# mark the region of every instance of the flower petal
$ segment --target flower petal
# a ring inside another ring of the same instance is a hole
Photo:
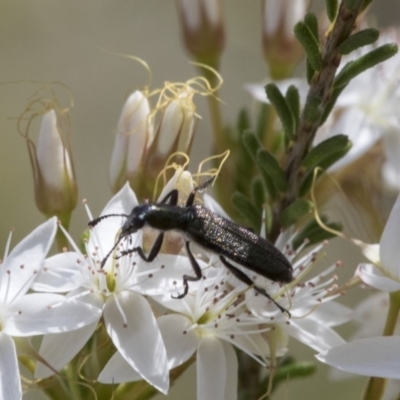
[[[135,268],[136,286],[135,290],[147,295],[162,297],[159,301],[165,306],[164,302],[173,302],[170,294],[176,295],[183,292],[183,275],[193,275],[194,273],[188,257],[176,255],[160,254],[156,258],[151,264],[143,260],[138,260]],[[200,260],[197,260],[201,268],[205,267],[206,263]],[[191,285],[196,285],[196,282],[190,282]],[[179,304],[176,304],[180,310]],[[175,304],[180,302],[175,301]],[[152,270],[149,270],[150,266]]]
[[[195,330],[186,331],[192,325],[189,319],[182,315],[174,314],[159,317],[157,320],[167,352],[169,369],[177,367],[189,359],[194,353],[196,351],[199,338]]]
[[[68,364],[71,360],[82,348],[89,339],[97,326],[98,322],[97,321],[74,331],[44,335],[40,348],[39,354],[51,365],[54,370],[58,371]],[[49,368],[44,364],[38,361],[36,365],[35,376],[36,379],[44,379],[54,374],[53,370]]]
[[[9,308],[9,316],[7,319],[3,330],[12,336],[27,336],[51,333],[57,333],[69,331],[77,329],[99,320],[101,313],[101,309],[85,303],[71,299],[68,299],[62,295],[45,293],[41,294],[37,293],[31,293],[20,298]]]
[[[197,355],[197,400],[207,400],[211,399],[216,400],[225,400],[225,389],[227,381],[227,362],[222,344],[220,340],[211,336],[204,336],[199,343]]]
[[[359,275],[363,282],[370,286],[383,291],[388,292],[400,291],[400,282],[394,280],[389,277],[385,276],[378,268],[371,264],[360,264],[356,271],[356,275]]]
[[[36,277],[32,287],[33,290],[43,292],[52,292],[65,293],[75,289],[80,286],[80,272],[76,261],[82,258],[81,254],[74,252],[64,252],[48,258],[45,261],[43,267]]]
[[[330,301],[323,303],[310,314],[309,318],[322,324],[325,326],[330,327],[340,325],[348,321],[352,317],[353,313],[352,309],[343,305],[339,303]]]
[[[57,228],[57,219],[54,217],[40,225],[18,244],[12,251],[5,261],[0,271],[0,297],[3,302],[9,303],[15,300],[16,297],[24,295],[29,289],[37,273],[42,267],[43,262],[52,244]]]
[[[335,331],[317,321],[313,321],[309,319],[302,319],[294,320],[292,319],[289,325],[285,326],[285,330],[293,337],[317,351],[323,351],[344,344],[345,342]]]
[[[333,348],[317,355],[317,359],[327,364],[345,371],[361,375],[371,376],[392,379],[400,379],[400,359],[398,351],[400,347],[400,336],[393,336],[391,337],[378,337],[361,339],[354,342],[345,344],[341,346]]]
[[[107,299],[104,310],[104,317],[106,328],[114,344],[131,366],[147,381],[163,393],[167,393],[169,386],[169,374],[166,350],[157,323],[150,306],[144,297],[132,291],[123,291],[118,294]]]
[[[382,266],[388,274],[390,276],[397,280],[400,280],[400,247],[398,243],[398,239],[400,236],[400,195],[396,201],[393,207],[383,232],[380,243],[380,257]]]
[[[137,381],[143,379],[141,375],[131,366],[121,354],[118,350],[109,360],[104,368],[99,375],[97,380],[102,383],[112,384],[116,384]]]
[[[230,344],[226,342],[222,342],[222,344],[225,356],[227,369],[227,376],[225,388],[225,396],[224,400],[237,400],[238,378],[238,362],[236,354],[233,348]]]
[[[0,362],[0,398],[10,400],[20,400],[22,397],[22,392],[16,351],[13,339],[5,333],[0,332],[0,355],[1,353]]]
[[[117,235],[126,218],[122,215],[129,215],[131,212],[134,206],[138,205],[137,199],[134,193],[127,183],[109,202],[105,207],[101,213],[101,216],[112,214],[122,214],[121,218],[117,217],[104,218],[101,222],[91,229],[91,233],[89,243],[90,248],[94,247],[93,252],[102,252],[104,253],[99,255],[101,260],[112,247],[116,239],[116,235]]]

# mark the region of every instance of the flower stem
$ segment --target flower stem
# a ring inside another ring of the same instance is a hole
[[[397,322],[398,317],[400,310],[400,291],[389,293],[390,303],[389,308],[385,325],[383,333],[383,336],[392,336],[394,332]],[[386,384],[386,378],[371,377],[368,383],[364,396],[364,400],[378,400],[382,398]]]
[[[273,240],[278,236],[281,228],[279,220],[281,212],[296,200],[302,179],[302,174],[301,163],[313,141],[323,117],[323,111],[327,105],[331,98],[333,81],[341,60],[341,56],[338,50],[341,43],[350,36],[355,25],[356,19],[360,12],[363,4],[363,0],[354,0],[350,7],[346,1],[342,1],[333,27],[328,37],[321,54],[322,55],[321,68],[318,72],[315,72],[310,84],[308,95],[300,119],[295,141],[290,149],[285,165],[285,171],[287,179],[289,183],[289,191],[282,199],[274,210],[274,219],[271,231],[270,239]]]

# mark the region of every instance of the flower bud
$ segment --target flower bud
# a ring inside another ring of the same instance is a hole
[[[180,152],[189,154],[195,131],[199,117],[196,113],[196,108],[192,99],[194,93],[188,86],[187,88],[179,93],[174,99],[170,100],[163,110],[159,125],[152,145],[149,150],[148,165],[147,173],[151,176],[157,176],[159,172],[163,169],[167,160],[173,153]]]
[[[223,50],[225,41],[224,32],[224,28],[222,18],[222,4],[221,0],[179,0],[177,3],[182,28],[183,38],[187,49],[195,58],[199,62],[210,66],[218,70],[219,57]]]
[[[270,69],[270,74],[273,79],[280,79],[287,78],[300,59],[303,55],[303,50],[300,44],[294,35],[293,30],[294,25],[303,18],[308,8],[309,0],[262,0],[262,38],[264,55]]]
[[[28,147],[30,154],[34,175],[35,197],[37,206],[41,212],[47,216],[57,215],[60,219],[62,215],[70,214],[75,207],[77,202],[77,186],[70,151],[69,145],[66,140],[62,137],[60,132],[57,115],[54,109],[50,109],[43,117],[36,149],[33,142],[27,138]]]
[[[121,114],[118,124],[116,138],[110,166],[110,181],[114,193],[118,192],[128,180],[132,187],[136,192],[136,179],[143,174],[144,161],[147,150],[153,139],[153,124],[150,107],[148,100],[141,91],[134,91],[126,101]]]

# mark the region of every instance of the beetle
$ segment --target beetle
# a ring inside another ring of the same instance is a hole
[[[185,248],[195,276],[183,275],[184,293],[172,297],[180,299],[187,295],[190,281],[199,281],[202,277],[202,271],[190,248],[190,242],[192,241],[204,248],[217,254],[224,265],[234,276],[268,298],[284,313],[290,314],[287,310],[275,301],[263,288],[256,285],[250,277],[229,261],[232,261],[275,282],[288,283],[293,280],[293,271],[292,266],[286,257],[270,242],[251,231],[213,212],[202,205],[194,204],[196,193],[203,190],[215,180],[214,176],[192,190],[188,197],[184,206],[178,206],[178,189],[170,191],[160,202],[152,202],[146,201],[142,204],[135,206],[130,214],[110,214],[98,217],[89,222],[89,227],[93,227],[105,218],[120,216],[127,217],[114,246],[101,262],[101,268],[121,241],[147,225],[160,231],[148,255],[145,254],[143,248],[139,246],[121,252],[117,258],[136,252],[144,261],[152,262],[161,250],[165,232],[171,230],[178,231],[186,235]]]

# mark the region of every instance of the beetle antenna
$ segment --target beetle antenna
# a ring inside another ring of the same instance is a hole
[[[119,244],[123,238],[124,237],[120,235],[117,241],[110,251],[108,253],[103,259],[100,264],[101,268],[103,268],[106,262],[109,257],[114,251]]]
[[[94,219],[90,221],[89,221],[88,225],[89,227],[93,227],[95,226],[101,221],[106,218],[111,217],[117,217],[119,216],[128,218],[128,215],[126,214],[107,214]]]
[[[212,177],[208,179],[200,185],[194,188],[194,189],[196,192],[200,192],[207,188],[208,186],[214,182],[217,177],[218,176],[212,176]]]

